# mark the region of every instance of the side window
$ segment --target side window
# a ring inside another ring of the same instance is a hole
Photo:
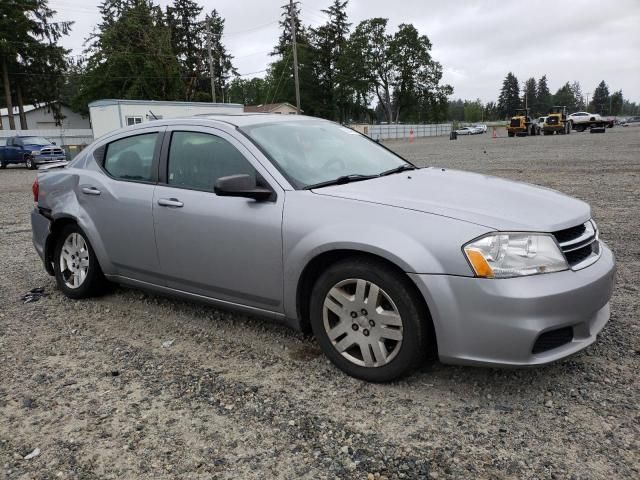
[[[151,181],[153,177],[152,172],[153,159],[158,135],[157,133],[151,133],[128,137],[109,143],[107,146],[104,163],[105,170],[114,177],[119,179],[139,181]]]
[[[221,177],[239,174],[248,174],[256,179],[256,171],[243,155],[227,141],[215,135],[197,132],[173,132],[169,152],[167,177],[169,185],[209,191],[213,191],[215,181]]]
[[[129,126],[130,126],[143,123],[142,122],[142,117],[140,116],[127,116],[126,119],[126,125]]]

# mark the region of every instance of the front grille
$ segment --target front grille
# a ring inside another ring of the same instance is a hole
[[[546,332],[540,335],[536,341],[532,349],[532,353],[535,354],[545,352],[557,348],[570,342],[573,340],[573,327],[564,327],[562,328]]]
[[[520,127],[520,120],[518,119],[512,119],[510,123],[510,126],[513,127]]]
[[[59,148],[46,148],[41,150],[41,155],[63,155],[64,153],[63,149]]]
[[[598,232],[594,222],[590,221],[583,224],[562,230],[553,233],[570,267],[575,270],[583,268],[595,262],[600,254],[600,248],[598,238]]]
[[[558,118],[557,116],[549,116],[551,117],[547,117],[546,124],[549,125],[556,125],[559,123]]]
[[[586,228],[585,223],[580,225],[563,230],[554,233],[554,235],[560,244],[567,242],[579,237],[585,232]]]

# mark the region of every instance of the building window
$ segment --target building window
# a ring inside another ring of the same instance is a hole
[[[127,126],[130,126],[143,123],[142,122],[142,116],[127,116],[126,118],[125,116]]]

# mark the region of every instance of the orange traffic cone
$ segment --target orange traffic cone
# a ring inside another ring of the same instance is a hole
[[[414,141],[414,132],[412,128],[410,131],[410,134],[409,139],[410,143],[413,143]]]
[[[495,125],[493,128],[492,138],[495,139],[497,138],[496,129]]]

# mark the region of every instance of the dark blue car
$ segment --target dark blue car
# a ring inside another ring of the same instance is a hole
[[[66,162],[67,159],[65,151],[46,138],[38,136],[21,135],[7,138],[6,145],[0,146],[0,168],[4,168],[9,164],[17,164],[24,163],[28,169],[35,169],[39,164]]]

